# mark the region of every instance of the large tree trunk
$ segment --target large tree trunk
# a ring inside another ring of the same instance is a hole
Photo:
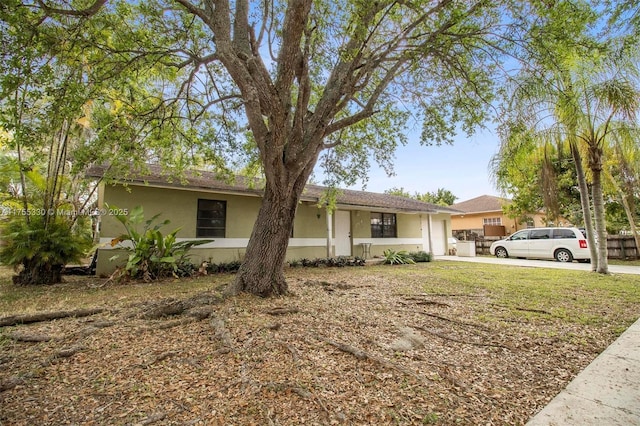
[[[592,272],[596,271],[598,267],[598,253],[594,230],[590,205],[590,195],[583,167],[582,166],[582,157],[576,144],[574,143],[570,143],[570,148],[576,171],[580,196],[587,241],[590,252],[591,262],[591,268]]]
[[[279,185],[267,179],[263,200],[247,248],[244,260],[233,283],[227,290],[227,294],[237,294],[241,292],[245,292],[264,297],[287,294],[288,289],[283,270],[288,245],[297,206],[306,182],[306,177],[300,177],[293,185]]]
[[[607,238],[605,215],[604,202],[602,187],[602,149],[596,144],[590,144],[589,149],[589,167],[592,174],[592,197],[594,209],[594,219],[598,245],[597,249],[598,260],[596,272],[604,274],[608,274],[608,261]]]
[[[604,203],[601,178],[601,169],[597,167],[593,167],[591,170],[593,175],[592,194],[594,209],[595,225],[598,242],[598,258],[597,273],[608,274],[608,260],[607,237],[605,215]]]

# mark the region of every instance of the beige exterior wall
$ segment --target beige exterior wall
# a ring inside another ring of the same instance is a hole
[[[168,232],[181,228],[177,236],[181,238],[194,238],[196,234],[196,222],[198,199],[222,200],[227,202],[227,219],[226,238],[249,238],[262,199],[255,197],[234,195],[131,185],[127,187],[109,185],[104,187],[104,198],[111,207],[130,210],[137,206],[144,206],[144,213],[146,219],[160,213],[159,220],[170,219],[170,223],[163,228]],[[108,213],[101,219],[101,237],[112,237],[122,234],[124,230],[123,225]],[[105,205],[100,205],[101,210]]]
[[[261,202],[259,197],[137,185],[121,186],[103,185],[99,193],[99,208],[105,209],[105,199],[110,208],[130,209],[142,204],[146,220],[159,213],[159,222],[169,219],[170,223],[162,228],[164,234],[179,228],[178,238],[195,238],[198,199],[223,200],[227,202],[226,238],[213,238],[214,242],[206,246],[193,248],[191,252],[191,260],[197,264],[206,261],[217,263],[243,259],[246,245],[250,236]],[[370,256],[379,256],[387,249],[414,251],[427,250],[422,228],[422,215],[397,213],[397,238],[371,238],[370,210],[352,210],[350,215],[351,227],[351,251],[353,256],[362,256],[362,242],[372,243]],[[326,257],[327,221],[325,209],[319,209],[315,203],[301,202],[297,208],[293,234],[287,253],[287,260]],[[126,257],[125,251],[111,249],[105,246],[98,254],[97,275],[110,274]],[[107,213],[101,217],[100,239],[104,243],[124,233],[124,226]],[[445,221],[445,238],[451,235],[451,223],[449,214],[432,215],[433,220]],[[114,254],[119,254],[118,262],[108,261]],[[336,226],[332,226],[334,240]]]

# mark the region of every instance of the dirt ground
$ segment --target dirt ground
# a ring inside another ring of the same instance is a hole
[[[0,425],[7,425],[362,425],[381,424],[522,425],[614,339],[610,328],[599,325],[576,325],[547,310],[521,309],[504,306],[496,294],[479,289],[434,287],[427,276],[418,272],[399,276],[371,268],[357,274],[345,268],[321,271],[294,271],[289,274],[291,296],[265,300],[244,295],[221,301],[213,287],[207,292],[197,292],[184,299],[156,299],[151,302],[104,300],[103,312],[79,318],[66,318],[4,328],[0,344]]]

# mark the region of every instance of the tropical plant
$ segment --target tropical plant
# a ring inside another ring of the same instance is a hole
[[[190,275],[197,269],[189,259],[189,250],[195,246],[209,243],[214,240],[195,240],[177,241],[177,234],[181,228],[175,230],[164,236],[159,228],[170,223],[168,219],[159,223],[155,223],[161,214],[158,214],[147,220],[144,219],[144,212],[142,206],[137,206],[129,212],[125,210],[110,207],[110,211],[123,212],[115,216],[124,226],[126,233],[112,240],[111,245],[114,246],[124,242],[129,244],[122,245],[129,253],[123,270],[128,277],[150,281],[173,275],[177,277]],[[143,224],[142,229],[138,230],[139,224]],[[117,255],[110,259],[117,260]]]
[[[421,262],[431,262],[432,258],[431,254],[424,251],[418,251],[416,252],[410,252],[409,255],[416,263]]]
[[[16,211],[3,221],[0,232],[3,244],[0,248],[0,262],[14,267],[18,274],[13,277],[13,283],[21,285],[40,284],[54,284],[63,281],[61,276],[64,266],[71,262],[78,262],[85,256],[92,243],[90,233],[86,232],[86,227],[72,225],[66,217],[56,217],[47,221],[45,216],[40,214],[34,214],[29,221],[24,220],[23,214],[40,213],[36,210],[25,211]]]
[[[511,143],[526,134],[538,145],[564,145],[568,147],[575,168],[586,232],[592,259],[592,270],[602,273],[608,272],[603,184],[603,169],[606,147],[611,145],[614,135],[637,127],[637,115],[639,107],[637,52],[626,40],[613,38],[599,40],[588,30],[598,17],[597,12],[584,5],[577,7],[565,4],[575,10],[573,20],[563,25],[556,24],[545,29],[539,34],[556,34],[555,37],[536,37],[531,44],[534,55],[521,68],[507,95],[510,100],[505,109],[506,124],[502,126],[502,143]],[[566,43],[568,31],[574,32],[579,43]],[[553,13],[568,13],[561,8]]]
[[[383,253],[384,263],[393,265],[402,264],[414,264],[416,263],[412,257],[408,252],[404,250],[396,251],[392,249],[386,249]]]

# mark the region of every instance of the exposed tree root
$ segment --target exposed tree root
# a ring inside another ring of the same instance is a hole
[[[188,299],[183,300],[179,300],[171,298],[144,304],[138,316],[144,319],[157,319],[185,314],[193,316],[199,319],[203,319],[209,317],[214,309],[209,306],[220,303],[223,299],[218,294],[210,292],[202,292]]]
[[[483,325],[464,321],[461,321],[434,314],[426,312],[419,312],[420,314],[437,319],[455,324],[463,326],[471,327],[481,329],[487,331],[491,331],[490,328]]]
[[[139,423],[140,425],[145,426],[164,420],[166,417],[166,413],[162,412],[158,413],[150,416],[143,420]]]
[[[47,342],[54,339],[54,338],[48,335],[40,334],[13,333],[6,336],[15,341],[22,342]]]
[[[298,313],[299,309],[296,307],[277,307],[264,312],[266,313],[273,316],[290,314],[293,313]]]
[[[87,347],[83,345],[79,345],[71,347],[60,349],[54,355],[50,357],[46,360],[41,363],[42,367],[46,367],[57,362],[60,359],[65,358],[69,358],[78,353],[87,349]]]
[[[172,351],[167,351],[159,354],[157,355],[147,363],[143,364],[143,367],[148,367],[156,363],[161,362],[170,357],[176,356],[180,352],[171,350]]]
[[[489,305],[510,310],[513,309],[517,311],[528,312],[537,313],[552,316],[554,315],[550,312],[545,310],[539,309],[534,309],[509,306],[500,304],[492,303]]]
[[[406,301],[411,301],[418,305],[431,305],[441,307],[450,307],[450,305],[446,303],[426,299],[426,296],[406,296],[402,298]]]
[[[224,320],[218,317],[216,317],[211,321],[211,325],[214,330],[214,338],[220,341],[222,349],[227,349],[231,350],[233,342],[232,341],[231,335],[227,328],[226,328]]]
[[[81,309],[69,311],[41,312],[30,314],[16,315],[0,318],[0,327],[9,326],[39,322],[48,321],[56,319],[71,317],[85,317],[101,313],[105,311],[105,308],[93,308],[91,309]]]
[[[25,380],[21,378],[16,376],[12,376],[5,380],[0,382],[0,392],[2,392],[15,388],[16,386],[24,381]]]
[[[393,369],[413,378],[422,383],[428,382],[425,378],[398,364],[378,356],[359,349],[344,343],[338,342],[319,335],[314,335],[317,339],[326,343],[342,351],[350,354],[361,360],[367,359],[377,363],[387,368]]]
[[[435,332],[424,327],[414,325],[411,327],[425,332],[438,337],[442,339],[452,341],[458,343],[471,345],[475,346],[486,347],[495,347],[502,348],[510,350],[515,350],[512,347],[498,343],[483,343],[466,341],[447,336],[440,333]]]

